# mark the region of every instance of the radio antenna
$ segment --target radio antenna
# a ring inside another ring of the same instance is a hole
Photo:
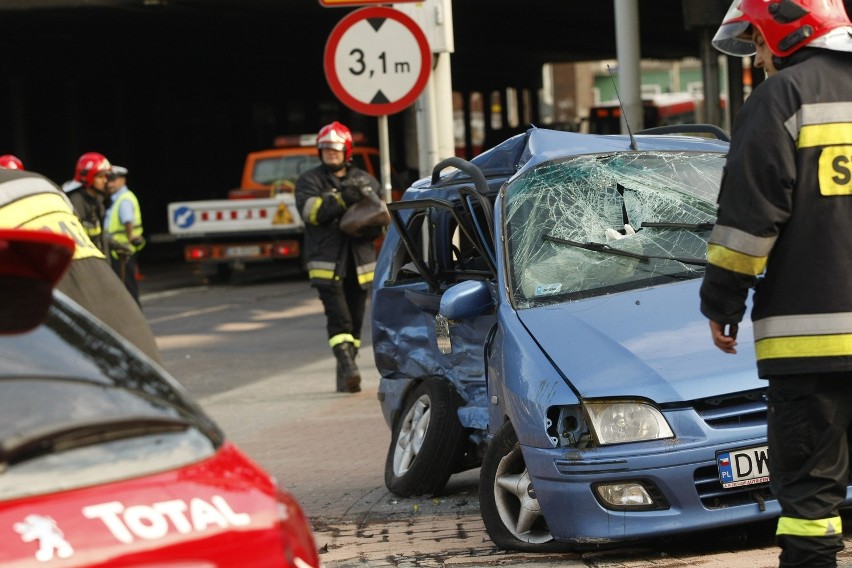
[[[611,68],[609,64],[607,64],[607,69],[611,79],[621,111],[622,116],[624,119],[628,132],[631,141],[630,146],[632,150],[638,150],[638,146],[631,129],[626,112],[625,111]]]

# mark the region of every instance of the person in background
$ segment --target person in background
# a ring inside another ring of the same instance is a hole
[[[347,127],[336,121],[321,128],[318,134],[317,144],[322,164],[302,174],[297,181],[295,191],[296,205],[305,224],[304,254],[311,285],[317,289],[326,314],[328,342],[337,360],[336,391],[341,392],[360,392],[361,376],[354,359],[361,343],[360,336],[364,317],[367,296],[372,283],[376,259],[374,245],[374,237],[352,237],[339,230],[339,220],[349,206],[363,198],[363,187],[378,193],[380,187],[379,182],[365,171],[351,164],[353,138]]]
[[[124,283],[134,300],[139,304],[139,291],[136,276],[138,267],[137,254],[144,246],[143,229],[141,211],[137,197],[126,185],[128,169],[113,164],[107,185],[110,204],[106,211],[104,224],[112,268]]]
[[[91,240],[103,253],[107,252],[103,231],[103,222],[105,211],[106,186],[111,169],[111,164],[104,155],[96,152],[88,152],[79,157],[75,170],[74,181],[80,184],[79,186],[68,190],[68,195],[77,216],[85,228],[87,234]]]
[[[153,334],[140,308],[106,262],[103,252],[93,244],[82,224],[75,214],[68,198],[53,182],[36,173],[0,168],[0,226],[8,228],[50,231],[66,235],[75,241],[76,247],[71,266],[59,282],[57,288],[137,347],[155,362],[162,364],[161,356]]]
[[[0,155],[0,168],[9,169],[24,170],[24,166],[22,162],[19,158],[14,155],[10,154]]]
[[[714,47],[732,56],[754,55],[769,75],[749,96],[736,118],[719,195],[717,220],[708,241],[707,266],[700,292],[702,313],[709,319],[712,342],[725,353],[735,354],[738,325],[744,316],[749,288],[754,288],[752,319],[758,375],[767,380],[767,428],[772,490],[782,508],[776,531],[781,567],[837,567],[837,552],[843,549],[842,521],[838,510],[845,501],[850,474],[849,436],[852,414],[852,237],[848,229],[852,213],[852,177],[849,165],[852,132],[852,23],[841,0],[735,0],[713,40]]]

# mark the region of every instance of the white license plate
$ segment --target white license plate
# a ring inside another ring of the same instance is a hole
[[[261,252],[259,246],[235,246],[226,248],[226,256],[230,258],[233,257],[250,257],[259,256]]]
[[[761,484],[769,482],[768,446],[760,446],[734,450],[720,451],[716,452],[716,460],[721,484],[723,488],[731,488],[740,486]]]

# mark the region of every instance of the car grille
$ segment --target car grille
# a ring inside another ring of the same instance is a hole
[[[731,397],[707,399],[694,404],[696,411],[709,427],[716,429],[737,428],[766,425],[766,404],[763,398],[763,391],[753,391]],[[694,476],[694,480],[697,493],[703,505],[708,509],[716,509],[763,502],[773,499],[768,484],[744,486],[727,489],[722,488],[716,463],[696,469]]]
[[[766,425],[766,404],[763,398],[763,392],[759,391],[728,399],[707,399],[695,404],[695,410],[708,426],[715,429],[737,428]]]

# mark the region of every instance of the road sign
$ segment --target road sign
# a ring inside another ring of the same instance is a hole
[[[324,7],[340,7],[363,6],[375,4],[388,4],[389,0],[319,0],[319,3]],[[410,3],[422,1],[423,0],[393,0],[393,4],[400,3]]]
[[[425,35],[418,25],[406,14],[387,7],[365,7],[350,13],[339,22],[332,31],[325,47],[324,64],[326,79],[333,92],[347,107],[366,115],[379,116],[397,113],[411,105],[422,91],[428,80],[431,67],[431,52]]]

